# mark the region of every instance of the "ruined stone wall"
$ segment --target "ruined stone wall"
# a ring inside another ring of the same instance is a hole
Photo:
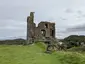
[[[46,37],[50,37],[55,38],[55,24],[53,23],[43,21],[39,23],[38,26],[38,28],[37,26],[35,33],[36,31],[36,35],[39,35],[37,36],[41,38]],[[52,35],[52,31],[53,29],[53,33]]]
[[[33,42],[32,41],[37,39],[38,40],[42,39],[41,40],[44,38],[48,38],[47,37],[51,38],[55,38],[55,23],[51,23],[46,21],[41,21],[38,25],[38,27],[36,27],[36,24],[34,22],[34,12],[32,12],[31,11],[30,16],[27,17],[27,39],[29,42]]]

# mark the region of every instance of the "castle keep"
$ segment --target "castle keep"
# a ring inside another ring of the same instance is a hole
[[[30,16],[27,17],[27,38],[28,44],[32,43],[36,41],[46,41],[51,39],[55,39],[55,23],[53,23],[45,21],[41,21],[36,28],[36,24],[34,22],[34,12],[30,12]]]

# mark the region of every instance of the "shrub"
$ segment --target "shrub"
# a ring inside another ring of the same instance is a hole
[[[59,60],[61,63],[62,64],[84,64],[85,62],[85,60],[81,60],[85,58],[81,57],[82,56],[77,53],[70,53],[66,54],[68,53],[64,54],[61,58],[60,56]]]

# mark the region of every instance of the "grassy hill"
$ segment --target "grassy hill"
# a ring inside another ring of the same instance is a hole
[[[0,45],[0,64],[85,64],[85,54],[84,53],[80,54],[82,53],[72,52],[67,52],[61,51],[55,52],[51,54],[48,54],[44,53],[45,49],[46,48],[44,44],[38,43],[34,44],[28,46],[27,44],[27,46],[19,45]]]

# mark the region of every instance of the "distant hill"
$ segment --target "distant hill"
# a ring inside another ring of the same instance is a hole
[[[12,44],[16,45],[20,45],[26,43],[26,40],[21,38],[17,39],[7,40],[1,40],[0,43],[1,44],[14,45]]]
[[[64,37],[64,41],[69,41],[80,42],[85,42],[85,36],[83,35],[77,36],[79,35],[71,35],[69,36],[65,38]]]

